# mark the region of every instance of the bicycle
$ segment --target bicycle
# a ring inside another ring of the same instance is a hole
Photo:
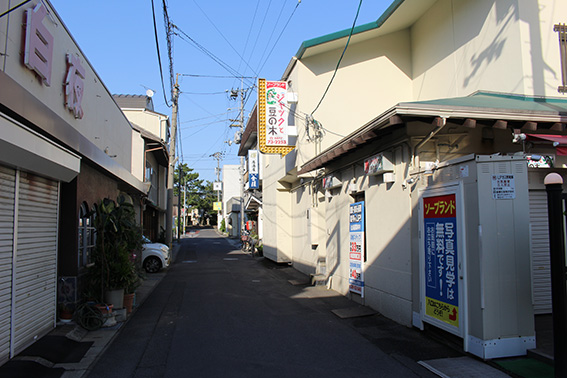
[[[112,306],[102,305],[97,305],[93,302],[87,302],[82,304],[77,308],[76,315],[76,320],[79,325],[88,331],[93,331],[98,329],[102,327],[106,320],[109,316]],[[106,306],[105,310],[106,316],[101,310],[101,306]]]
[[[245,230],[243,230],[241,236],[241,242],[242,242],[241,246],[241,250],[245,252],[250,252],[254,257],[255,244],[256,244],[254,239],[250,236],[250,232]]]

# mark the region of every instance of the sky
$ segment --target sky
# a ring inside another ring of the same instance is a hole
[[[179,101],[178,161],[188,164],[203,180],[216,181],[217,160],[211,155],[220,152],[220,166],[227,164],[239,164],[238,145],[232,143],[236,129],[229,126],[239,115],[240,101],[231,100],[229,94],[232,89],[246,91],[244,111],[245,123],[256,101],[257,93],[254,86],[258,77],[270,80],[279,80],[291,59],[297,52],[303,41],[351,28],[361,0],[170,0],[165,0],[168,15],[175,34],[171,36],[171,51],[173,71],[178,80],[180,92]],[[152,13],[152,0],[50,0],[82,51],[108,89],[113,94],[143,95],[150,88],[153,92],[154,111],[171,116],[171,99],[170,70],[164,19],[163,0],[153,0],[156,29]],[[356,26],[376,21],[393,0],[363,0],[356,22]],[[163,75],[163,85],[161,79],[157,44]]]

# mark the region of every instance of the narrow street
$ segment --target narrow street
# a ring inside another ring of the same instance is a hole
[[[91,371],[89,377],[338,377],[394,377],[433,376],[409,358],[393,358],[330,311],[334,308],[353,307],[353,303],[331,291],[304,285],[294,286],[287,281],[302,277],[292,267],[277,265],[265,259],[244,254],[234,246],[234,241],[220,237],[212,229],[204,229],[196,237],[183,239],[177,258],[162,281],[125,326]],[[413,347],[405,344],[404,349]]]

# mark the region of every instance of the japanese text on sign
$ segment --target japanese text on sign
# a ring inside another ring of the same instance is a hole
[[[288,145],[288,137],[287,133],[288,121],[288,110],[286,102],[287,84],[286,82],[266,81],[266,146],[284,146]]]
[[[497,200],[504,199],[515,199],[515,182],[513,174],[504,174],[502,175],[492,175],[492,197]]]
[[[458,293],[458,278],[457,232],[456,209],[456,197],[453,193],[449,195],[424,198],[423,202],[425,257],[425,280],[426,314],[453,326],[458,327],[458,310],[459,306]]]
[[[364,202],[358,202],[350,205],[349,210],[349,228],[350,232],[349,236],[350,240],[349,261],[349,290],[364,296],[364,276],[363,271],[364,249]]]

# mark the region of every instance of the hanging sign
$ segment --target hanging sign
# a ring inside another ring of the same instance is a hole
[[[349,290],[364,297],[364,285],[363,264],[365,251],[364,250],[364,202],[358,202],[350,205],[349,210],[349,235],[350,239],[349,262]]]
[[[294,146],[289,144],[288,121],[289,112],[287,104],[287,83],[280,81],[267,81],[264,79],[258,79],[258,88],[257,119],[259,140],[259,149],[262,153],[275,154],[280,154],[284,156],[293,150]]]
[[[248,150],[248,169],[249,177],[248,181],[249,185],[249,189],[259,189],[259,154],[258,150]]]
[[[423,209],[425,256],[425,314],[430,317],[446,324],[451,328],[459,329],[458,264],[456,194],[452,194],[428,197],[423,197]]]

